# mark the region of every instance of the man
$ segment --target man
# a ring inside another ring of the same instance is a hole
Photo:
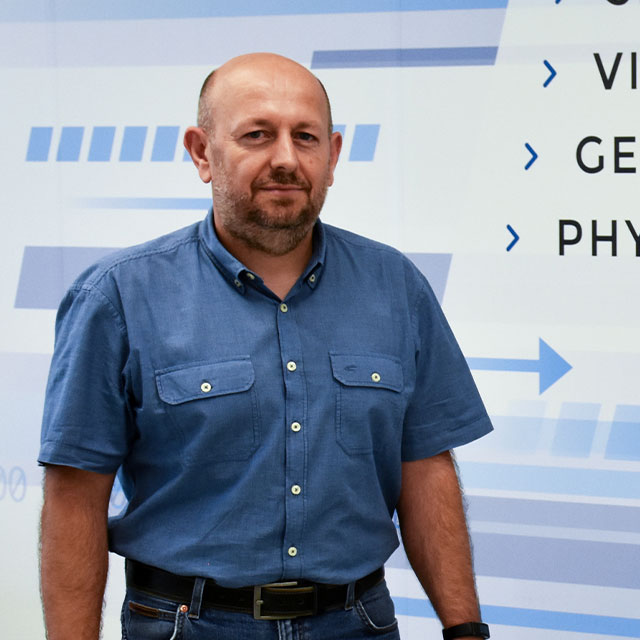
[[[207,79],[201,94],[198,126],[187,129],[184,142],[203,181],[212,183],[213,209],[203,222],[108,258],[81,275],[61,304],[44,418],[40,462],[46,466],[42,532],[42,593],[49,639],[95,639],[98,635],[109,548],[127,558],[127,594],[123,611],[123,638],[311,639],[398,638],[397,625],[381,567],[399,543],[391,517],[396,506],[408,556],[450,637],[483,637],[457,472],[448,449],[488,433],[492,429],[463,358],[424,278],[398,251],[318,222],[343,141],[332,129],[329,102],[319,81],[297,62],[271,54],[252,54],[230,60]],[[118,468],[129,503],[124,513],[107,524],[108,497]]]

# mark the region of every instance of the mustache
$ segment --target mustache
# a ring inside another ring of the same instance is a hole
[[[294,173],[290,173],[279,171],[272,172],[265,178],[254,181],[253,186],[258,189],[265,186],[274,184],[285,185],[292,185],[308,190],[310,187],[309,183],[305,180],[300,178]]]

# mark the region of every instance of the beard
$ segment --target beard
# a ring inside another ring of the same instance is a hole
[[[229,180],[219,173],[218,185],[213,187],[214,201],[214,212],[227,232],[233,237],[251,248],[273,256],[282,256],[295,249],[310,232],[318,218],[328,190],[329,169],[319,189],[314,193],[309,183],[294,174],[273,171],[268,177],[257,180],[251,185],[251,194],[236,194],[231,190]],[[303,189],[306,194],[306,203],[299,205],[294,204],[294,197],[273,198],[266,206],[261,207],[255,201],[254,196],[267,184],[295,185]]]

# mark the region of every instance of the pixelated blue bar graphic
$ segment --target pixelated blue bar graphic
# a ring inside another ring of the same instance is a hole
[[[552,455],[580,458],[589,458],[598,422],[601,404],[564,402],[561,408],[560,415],[556,423],[554,438],[551,449]]]
[[[523,627],[581,633],[598,634],[621,637],[635,638],[640,637],[640,619],[602,616],[587,614],[496,606],[488,605],[481,606],[483,620],[490,624]],[[416,617],[435,618],[436,615],[431,604],[425,599],[393,597],[397,614]]]
[[[88,157],[88,161],[93,162],[110,162],[115,133],[115,126],[95,126],[93,130]]]
[[[359,124],[356,125],[353,139],[349,157],[349,161],[373,161],[380,129],[380,124]]]
[[[170,162],[174,160],[179,131],[179,127],[175,126],[157,126],[152,152],[151,159],[152,162]]]
[[[562,631],[590,633],[632,638],[640,637],[640,619],[624,618],[528,609],[481,605],[483,619],[490,624],[536,628]],[[397,614],[418,617],[435,618],[436,615],[430,603],[425,599],[393,597]]]
[[[22,265],[15,302],[15,308],[46,309],[56,309],[64,293],[82,271],[102,257],[114,251],[114,248],[96,247],[38,247],[28,246],[24,249]]]
[[[438,253],[406,253],[405,255],[409,258],[427,279],[439,303],[442,304],[444,296],[452,258],[452,254]]]
[[[115,249],[102,247],[46,247],[26,246],[24,252],[15,303],[15,308],[50,309],[57,308],[62,297],[75,278],[86,268]],[[127,199],[94,199],[93,206],[102,205],[106,208],[116,208],[118,204],[127,209],[201,209],[205,212],[210,205],[210,199],[149,198]],[[451,254],[410,254],[414,262],[418,262],[421,270],[430,281],[434,290],[444,293],[451,258]]]
[[[147,131],[147,126],[125,126],[119,160],[125,162],[141,162],[143,154]]]
[[[26,161],[31,162],[39,162],[48,160],[53,131],[53,127],[32,127],[30,134],[26,158]]]
[[[58,148],[56,160],[60,162],[78,162],[84,133],[84,127],[68,126],[62,128],[61,136]]]
[[[111,0],[106,3],[97,3],[75,0],[56,0],[54,12],[40,0],[21,0],[0,4],[0,21],[44,21],[143,19],[163,19],[209,17],[232,17],[274,15],[291,15],[425,11],[485,9],[507,8],[508,0],[280,0],[269,2],[262,0],[237,0],[233,3],[213,2],[209,0],[191,0],[185,3],[178,3],[173,0]]]
[[[485,65],[489,66],[495,64],[498,47],[451,47],[429,48],[395,49],[334,50],[321,50],[313,52],[311,69],[368,68],[399,67],[465,66]]]
[[[120,210],[124,209],[139,210],[202,210],[206,212],[211,205],[211,198],[170,198],[148,197],[105,197],[103,198],[81,198],[74,201],[74,205],[87,208],[111,209]]]
[[[640,461],[640,406],[636,405],[618,405],[611,426],[610,434],[606,449],[605,455],[606,459]]]
[[[553,495],[558,494],[613,498],[637,498],[640,494],[640,473],[628,471],[535,466],[527,466],[473,462],[465,462],[461,464],[465,484],[468,488],[502,490],[506,487],[514,491],[545,493]]]

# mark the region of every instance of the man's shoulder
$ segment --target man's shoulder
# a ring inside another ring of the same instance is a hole
[[[408,259],[400,251],[391,246],[347,230],[329,224],[323,223],[323,227],[328,241],[332,241],[346,251],[368,253],[376,254],[381,257],[387,257],[392,260],[398,260],[403,261]]]
[[[199,232],[200,221],[190,225],[139,244],[116,250],[97,261],[81,273],[73,284],[71,288],[84,288],[96,286],[110,274],[125,272],[132,270],[143,271],[153,268],[154,261],[178,250],[183,246],[198,242],[200,237]]]

